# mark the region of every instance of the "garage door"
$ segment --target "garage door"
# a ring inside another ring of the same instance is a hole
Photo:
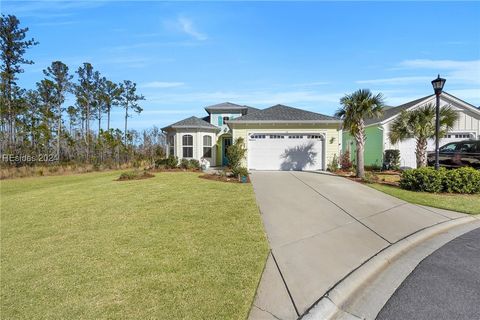
[[[400,150],[401,157],[400,162],[400,166],[405,167],[416,168],[416,156],[415,152],[416,148],[416,139],[407,139],[398,143],[396,148]],[[475,138],[475,133],[471,132],[453,132],[449,133],[440,139],[439,145],[440,147],[448,143],[462,141]],[[435,151],[435,139],[428,139],[427,151]]]
[[[258,170],[323,170],[323,154],[324,140],[322,136],[318,134],[304,133],[293,134],[279,133],[253,133],[249,135],[248,144],[248,163],[249,169]]]

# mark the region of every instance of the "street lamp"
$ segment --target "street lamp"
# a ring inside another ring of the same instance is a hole
[[[437,78],[431,81],[436,97],[436,113],[435,134],[436,138],[435,143],[435,169],[438,170],[439,168],[439,142],[440,120],[440,96],[442,92],[446,79],[440,78],[440,75],[438,75]]]

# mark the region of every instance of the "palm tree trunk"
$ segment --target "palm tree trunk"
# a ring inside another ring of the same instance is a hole
[[[356,149],[356,176],[359,178],[364,178],[365,174],[364,165],[364,140],[362,137],[361,141],[357,140]]]
[[[426,167],[427,163],[427,158],[426,154],[427,148],[427,140],[423,139],[417,139],[416,150],[416,156],[417,168]]]
[[[356,142],[356,176],[363,179],[365,175],[364,164],[364,153],[365,141],[364,126],[363,121],[360,121],[359,125],[358,132],[355,136]]]

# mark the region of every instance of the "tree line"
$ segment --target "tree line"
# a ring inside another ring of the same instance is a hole
[[[156,127],[140,132],[128,129],[128,118],[143,111],[140,102],[146,98],[137,92],[136,83],[128,80],[117,83],[104,76],[88,62],[84,63],[73,73],[66,64],[60,61],[53,61],[43,72],[44,78],[38,81],[33,89],[21,88],[17,83],[19,75],[24,72],[23,66],[35,63],[24,57],[28,49],[39,44],[35,39],[27,37],[28,28],[22,28],[18,19],[13,15],[2,15],[0,19],[0,58],[2,62],[0,85],[0,123],[1,131],[0,154],[5,155],[13,155],[16,161],[6,161],[16,165],[42,161],[46,158],[38,159],[38,155],[49,155],[48,159],[58,162],[95,163],[114,163],[118,164],[135,160],[150,159],[163,155],[165,139],[161,131]],[[124,130],[111,127],[111,113],[116,108],[123,109]]]

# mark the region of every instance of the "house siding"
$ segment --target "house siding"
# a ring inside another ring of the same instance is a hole
[[[365,128],[365,135],[366,137],[364,155],[364,161],[365,165],[370,166],[382,166],[383,162],[383,158],[384,146],[383,142],[384,140],[384,135],[383,130],[381,126],[374,125],[369,127]],[[342,146],[343,144],[342,152],[349,150],[350,154],[350,158],[353,162],[356,157],[356,146],[355,139],[346,131],[344,131],[342,139]]]

